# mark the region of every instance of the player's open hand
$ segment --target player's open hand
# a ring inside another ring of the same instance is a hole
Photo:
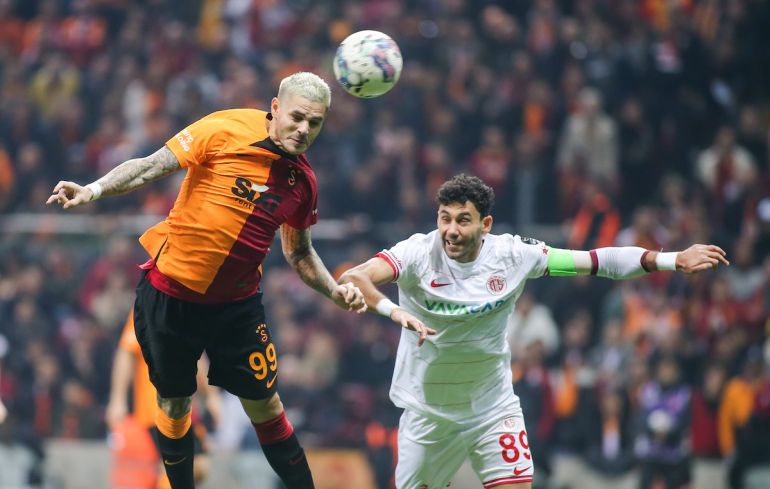
[[[366,311],[367,309],[366,303],[363,295],[359,288],[349,282],[337,285],[332,291],[331,298],[337,305],[350,311],[354,311],[360,314]]]
[[[695,244],[683,251],[678,253],[676,259],[676,269],[685,273],[695,273],[711,269],[716,269],[720,263],[726,265],[730,264],[726,257],[726,252],[719,247],[714,245]]]
[[[400,308],[396,308],[391,312],[390,319],[405,328],[419,333],[418,346],[422,346],[428,335],[435,335],[436,331],[433,329],[428,327],[423,323],[405,310]]]
[[[90,189],[73,182],[65,181],[60,181],[54,188],[51,195],[47,200],[46,205],[57,204],[61,205],[65,209],[75,207],[90,202],[93,197],[93,193]]]

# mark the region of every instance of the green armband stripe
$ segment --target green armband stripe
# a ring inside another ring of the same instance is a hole
[[[554,276],[576,276],[577,274],[575,263],[572,251],[569,250],[547,247],[548,255],[547,270],[549,275]]]

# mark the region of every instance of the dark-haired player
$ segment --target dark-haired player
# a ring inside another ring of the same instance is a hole
[[[486,488],[532,487],[533,467],[521,406],[511,387],[510,352],[506,334],[506,321],[527,280],[547,275],[568,276],[593,274],[613,279],[628,279],[663,269],[694,273],[727,263],[723,250],[713,245],[694,245],[682,252],[662,253],[635,247],[602,248],[589,251],[555,249],[533,239],[517,236],[491,234],[494,192],[477,177],[458,175],[443,184],[437,194],[438,207],[437,230],[424,234],[416,234],[343,274],[340,281],[350,281],[359,287],[370,307],[403,327],[390,394],[394,404],[404,409],[399,425],[398,460],[395,483],[399,489],[444,488],[467,457]],[[393,304],[376,287],[395,280],[399,290],[399,305]]]

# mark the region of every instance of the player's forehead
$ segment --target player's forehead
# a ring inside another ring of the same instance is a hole
[[[300,116],[306,119],[322,119],[326,116],[327,108],[323,102],[317,101],[313,101],[300,95],[290,94],[280,101],[283,110],[287,113],[293,116]]]
[[[458,217],[469,215],[473,218],[481,219],[481,217],[479,212],[475,205],[472,201],[467,201],[462,203],[458,202],[452,202],[445,204],[439,204],[438,213],[439,216],[447,216],[453,218],[460,218]]]

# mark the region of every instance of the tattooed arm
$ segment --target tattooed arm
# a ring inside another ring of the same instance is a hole
[[[354,310],[360,313],[366,311],[366,305],[360,290],[351,283],[337,284],[312,246],[309,229],[297,229],[283,223],[280,230],[283,253],[287,261],[307,285],[333,300],[337,305],[345,309]]]
[[[90,202],[102,196],[110,196],[123,194],[131,191],[157,179],[175,172],[181,168],[176,156],[164,145],[161,149],[146,157],[127,160],[93,183],[83,187],[75,182],[61,181],[54,187],[53,192],[45,204],[59,203],[66,209]]]

